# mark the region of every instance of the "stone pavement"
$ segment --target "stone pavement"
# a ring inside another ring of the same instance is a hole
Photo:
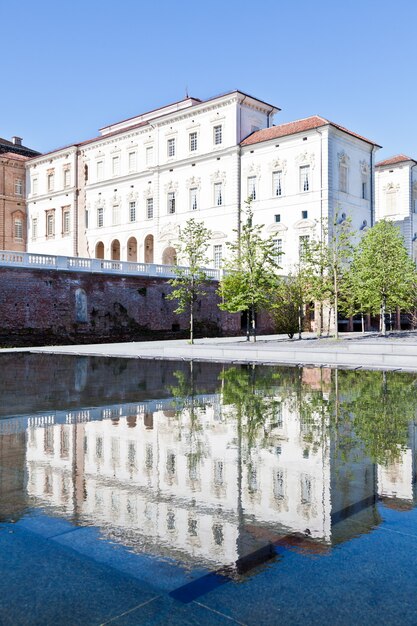
[[[331,337],[318,338],[311,333],[304,333],[302,340],[295,339],[291,340],[285,335],[260,336],[256,342],[247,342],[245,337],[197,339],[194,345],[190,345],[186,340],[177,340],[57,346],[26,348],[2,349],[0,353],[26,351],[34,353],[49,353],[132,358],[186,360],[246,363],[279,364],[292,364],[373,369],[417,371],[417,332],[410,331],[392,332],[384,338],[375,333],[342,333],[338,341]]]

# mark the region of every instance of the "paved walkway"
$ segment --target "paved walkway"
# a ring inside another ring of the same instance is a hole
[[[197,339],[195,345],[191,345],[185,340],[118,343],[3,349],[0,353],[25,351],[25,352],[137,358],[210,361],[223,362],[276,364],[296,364],[322,366],[334,366],[354,368],[417,371],[417,332],[394,332],[384,338],[375,333],[343,333],[338,341],[333,338],[318,338],[313,334],[305,333],[302,340],[295,339],[290,340],[284,335],[260,336],[256,343],[246,341],[246,337]]]

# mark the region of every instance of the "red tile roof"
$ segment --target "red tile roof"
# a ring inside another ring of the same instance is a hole
[[[410,161],[417,163],[415,160],[410,157],[403,154],[400,154],[380,162],[376,164],[376,167],[388,166],[389,165],[394,165],[405,162]]]
[[[294,134],[303,132],[328,125],[330,125],[346,133],[378,147],[382,147],[374,142],[320,116],[312,116],[310,117],[261,130],[254,132],[241,142],[242,146],[250,145]]]

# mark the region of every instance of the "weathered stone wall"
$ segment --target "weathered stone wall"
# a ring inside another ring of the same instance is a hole
[[[187,336],[188,324],[188,314],[174,314],[176,303],[167,299],[171,288],[165,279],[134,276],[121,276],[78,272],[16,268],[0,268],[0,296],[1,300],[0,333],[0,345],[35,345],[59,343],[90,343],[106,341],[129,341]],[[233,315],[220,311],[217,305],[218,298],[215,292],[218,283],[212,282],[207,285],[207,295],[198,300],[196,315],[196,336],[237,335],[241,333],[240,314]]]

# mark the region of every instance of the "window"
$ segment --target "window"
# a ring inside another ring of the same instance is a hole
[[[112,159],[112,174],[113,176],[117,176],[120,175],[120,157],[118,156],[114,156]]]
[[[128,153],[128,166],[129,172],[133,172],[136,171],[137,165],[136,152],[134,151]]]
[[[19,218],[14,220],[14,236],[15,240],[19,241],[23,241],[23,223],[22,219]]]
[[[103,227],[104,223],[104,209],[101,207],[100,206],[97,210],[97,227],[99,228]]]
[[[147,198],[146,205],[147,215],[147,219],[153,219],[153,198]]]
[[[222,183],[215,183],[214,186],[214,202],[216,206],[220,206],[223,205],[223,196]]]
[[[282,170],[273,172],[273,195],[278,197],[283,195],[282,194]]]
[[[37,218],[33,218],[32,221],[32,239],[35,240],[36,240],[38,233],[38,222]]]
[[[133,201],[129,203],[129,221],[131,222],[135,222],[136,220],[136,203],[137,202]]]
[[[367,184],[366,182],[362,182],[362,199],[367,199]]]
[[[54,173],[49,173],[47,176],[47,190],[49,191],[53,191],[54,187]]]
[[[168,139],[167,144],[167,154],[168,158],[174,157],[175,155],[175,147],[176,149],[175,140],[176,142],[175,138],[170,138],[172,139]]]
[[[153,146],[148,146],[146,149],[146,165],[148,165],[148,166],[153,164]]]
[[[64,186],[65,188],[70,186],[71,182],[70,169],[67,167],[68,168],[64,169]]]
[[[191,188],[190,191],[190,209],[193,210],[197,210],[198,206],[197,192],[197,188]]]
[[[32,193],[33,195],[37,195],[38,193],[38,179],[36,178],[35,177],[32,181]]]
[[[87,208],[85,211],[85,228],[89,229],[89,212]]]
[[[300,235],[299,238],[299,256],[300,260],[303,260],[305,256],[309,242],[310,236],[308,235]]]
[[[339,163],[339,190],[346,193],[348,192],[348,168],[346,164],[344,163]]]
[[[218,145],[222,144],[222,126],[220,125],[216,125],[218,126],[214,126],[213,131],[213,137],[214,145]]]
[[[303,210],[301,213],[302,220],[303,219],[307,219],[308,217],[308,212],[307,210]]]
[[[310,189],[310,167],[311,166],[307,165],[305,166],[301,166],[300,169],[300,191],[303,192],[308,192]]]
[[[119,224],[120,222],[120,206],[116,204],[112,206],[112,224],[115,225]]]
[[[224,538],[223,527],[221,524],[215,523],[217,524],[213,524],[212,528],[213,538],[216,545],[220,546],[223,544]]]
[[[49,238],[54,237],[55,231],[55,216],[53,211],[51,211],[46,213],[46,236]]]
[[[190,152],[191,152],[197,151],[197,132],[193,132],[189,134],[189,148]]]
[[[15,195],[22,196],[23,194],[23,183],[22,179],[18,178],[16,179],[15,180]]]
[[[247,178],[247,189],[248,197],[252,200],[256,200],[256,176],[252,176]]]
[[[97,180],[99,181],[103,179],[104,175],[104,162],[103,160],[99,160],[98,162],[97,160],[96,166]]]
[[[216,269],[220,269],[222,264],[222,245],[220,244],[218,245],[214,245],[213,250],[213,254],[214,266]]]
[[[312,482],[310,477],[306,475],[302,475],[304,476],[301,476],[301,503],[304,504],[310,504],[312,500]]]
[[[277,500],[282,500],[285,496],[284,473],[282,470],[277,470],[274,474],[273,486],[274,496]]]
[[[273,240],[274,248],[274,254],[275,260],[279,262],[282,254],[283,252],[283,240],[281,239],[275,239]]]
[[[213,471],[214,477],[214,484],[217,486],[222,486],[224,483],[224,463],[221,461],[214,461],[214,473]]]
[[[70,232],[70,210],[68,209],[63,209],[62,214],[62,231],[64,235],[68,235]]]
[[[168,214],[174,214],[176,209],[175,202],[176,204],[175,192],[169,192],[168,195]]]

